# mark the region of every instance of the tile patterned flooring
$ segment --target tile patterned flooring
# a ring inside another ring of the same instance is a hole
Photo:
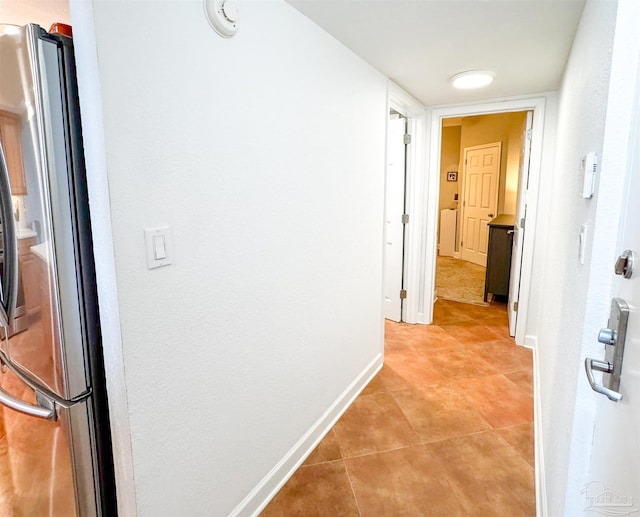
[[[517,346],[508,335],[506,306],[498,303],[485,307],[440,300],[435,304],[433,325],[425,326],[386,322],[385,341],[385,365],[308,458],[261,514],[265,517],[316,516],[535,516],[534,476],[532,359],[530,351]]]

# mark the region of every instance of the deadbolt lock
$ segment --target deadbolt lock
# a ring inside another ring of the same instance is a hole
[[[618,258],[615,265],[615,274],[623,276],[627,279],[631,278],[633,272],[634,260],[634,255],[633,251],[626,249]]]

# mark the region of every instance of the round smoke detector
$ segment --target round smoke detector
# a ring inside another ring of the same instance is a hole
[[[208,21],[212,28],[220,35],[226,38],[231,38],[237,33],[238,27],[238,9],[236,3],[232,0],[204,0],[205,13]]]

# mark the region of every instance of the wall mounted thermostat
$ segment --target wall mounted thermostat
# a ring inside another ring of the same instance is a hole
[[[580,166],[580,174],[583,180],[582,191],[582,197],[587,199],[592,197],[595,189],[595,178],[597,170],[597,153],[593,152],[590,152],[582,158]]]

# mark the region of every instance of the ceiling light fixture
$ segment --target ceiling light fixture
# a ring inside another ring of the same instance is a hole
[[[455,88],[460,89],[475,89],[484,87],[492,83],[495,77],[495,73],[488,70],[469,70],[471,71],[466,71],[456,74],[450,78],[450,80]]]

